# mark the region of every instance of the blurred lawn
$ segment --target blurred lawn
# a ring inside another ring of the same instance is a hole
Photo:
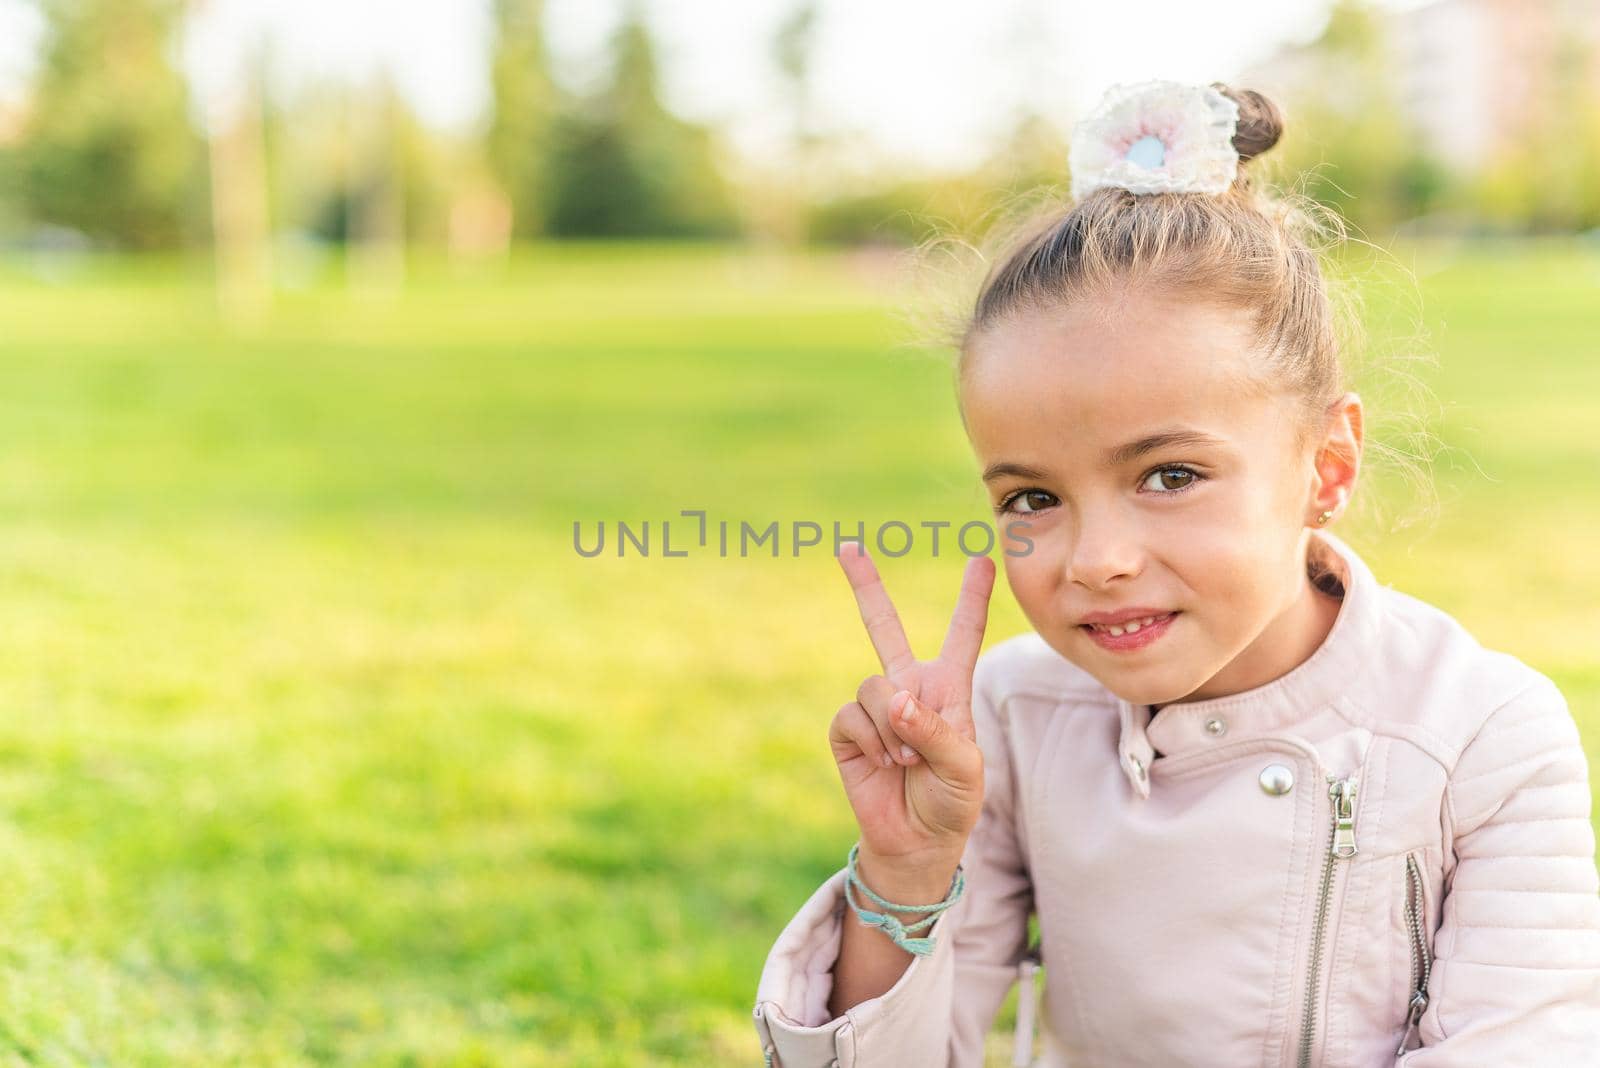
[[[759,1063],[750,1007],[765,951],[797,906],[844,859],[854,828],[824,742],[828,719],[876,663],[828,550],[772,558],[661,557],[660,522],[693,507],[734,525],[988,519],[941,361],[897,343],[896,290],[872,257],[787,258],[716,250],[578,246],[526,252],[504,276],[419,268],[403,303],[355,299],[332,280],[291,292],[264,328],[237,334],[218,326],[201,279],[181,263],[107,263],[50,283],[14,265],[0,271],[0,693],[0,1065],[690,1065]],[[1359,514],[1340,527],[1385,580],[1454,612],[1487,644],[1516,653],[1563,684],[1594,755],[1600,752],[1600,560],[1594,553],[1600,256],[1526,247],[1453,259],[1419,254],[1426,345],[1442,358],[1424,377],[1440,403],[1439,519],[1384,536]],[[919,652],[937,648],[960,575],[961,557],[919,552],[881,564]],[[577,557],[572,522],[651,521],[652,558]],[[1403,286],[1372,297],[1372,320],[1415,328]],[[1027,626],[1002,584],[991,615],[990,643]],[[1408,487],[1374,469],[1370,501],[1404,515]]]

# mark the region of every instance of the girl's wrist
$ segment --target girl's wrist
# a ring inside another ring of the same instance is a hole
[[[956,871],[961,862],[960,854],[919,856],[915,858],[883,858],[873,855],[863,845],[857,852],[856,871],[860,881],[879,896],[893,902],[906,905],[930,905],[940,902],[949,894]],[[903,913],[901,919],[921,919],[923,914]]]

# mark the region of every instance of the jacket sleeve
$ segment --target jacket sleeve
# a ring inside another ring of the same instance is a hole
[[[1513,1064],[1592,1065],[1600,1038],[1600,878],[1596,869],[1588,765],[1575,722],[1558,687],[1542,674],[1539,680],[1494,712],[1462,753],[1446,788],[1445,819],[1450,824],[1456,865],[1441,906],[1427,1006],[1418,1027],[1424,1045],[1399,1057],[1396,1068],[1466,1068]]]
[[[962,857],[967,886],[960,901],[945,911],[922,934],[936,938],[932,953],[914,958],[892,988],[829,1019],[828,1005],[844,922],[860,922],[843,898],[845,868],[834,873],[790,920],[770,952],[759,981],[753,1016],[767,1064],[780,1068],[886,1068],[913,1064],[927,1068],[979,1068],[983,1063],[985,1037],[1014,982],[1026,949],[1033,893],[1017,829],[1012,758],[998,713],[981,681],[987,673],[980,658],[974,693],[974,725],[985,762],[984,803]]]

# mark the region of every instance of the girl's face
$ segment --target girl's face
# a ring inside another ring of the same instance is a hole
[[[1009,585],[1028,619],[1049,645],[1128,701],[1155,704],[1222,696],[1266,683],[1294,666],[1318,645],[1339,604],[1314,591],[1303,566],[1319,478],[1311,446],[1296,451],[1291,400],[1249,387],[1253,353],[1245,313],[1157,296],[1123,293],[1112,300],[1018,314],[974,339],[962,388],[963,410],[1006,549],[1020,553],[1031,540],[1030,554],[1003,556]],[[1136,634],[1097,640],[1083,622],[1088,614],[1129,610],[1174,617]]]

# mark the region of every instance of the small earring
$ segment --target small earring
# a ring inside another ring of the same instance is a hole
[[[1335,514],[1331,511],[1324,511],[1317,517],[1316,521],[1319,525],[1327,522]]]

